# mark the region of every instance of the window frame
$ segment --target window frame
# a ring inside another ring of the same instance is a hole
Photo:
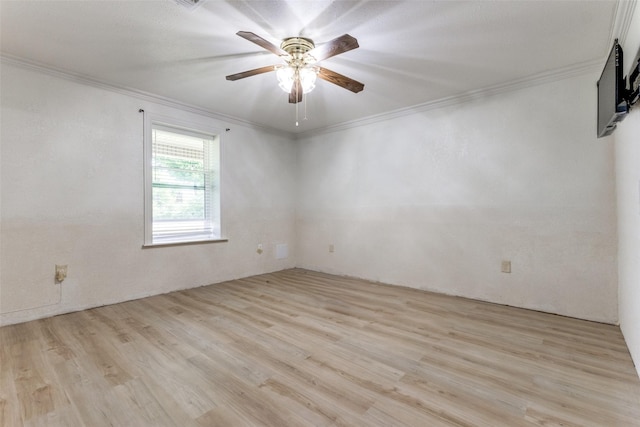
[[[144,240],[143,247],[154,247],[184,245],[224,242],[229,240],[223,237],[222,201],[222,187],[221,183],[223,158],[222,132],[217,128],[203,122],[178,119],[173,117],[145,112],[144,123],[143,146],[144,201]],[[218,199],[218,218],[217,225],[219,236],[208,239],[186,239],[154,242],[153,233],[153,143],[153,132],[154,126],[161,128],[174,130],[178,132],[183,131],[185,135],[194,134],[212,136],[218,147],[217,195]]]

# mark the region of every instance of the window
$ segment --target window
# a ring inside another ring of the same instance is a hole
[[[219,136],[213,133],[193,130],[189,128],[152,121],[145,125],[145,245],[156,245],[221,240],[220,219],[220,151]]]

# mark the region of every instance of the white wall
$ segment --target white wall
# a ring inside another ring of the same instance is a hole
[[[328,132],[293,142],[289,137],[209,118],[219,129],[232,128],[223,134],[223,221],[228,243],[143,249],[142,120],[138,108],[190,119],[206,119],[180,110],[11,65],[2,64],[2,96],[0,234],[0,322],[4,324],[297,266],[612,323],[617,322],[617,254],[613,145],[595,138],[595,74],[589,74],[335,132]],[[69,264],[69,277],[61,286],[53,283],[54,264]],[[288,259],[275,260],[275,243],[290,244]],[[512,274],[500,273],[500,260],[512,260]],[[633,263],[621,261],[620,274],[625,276]],[[265,254],[255,253],[258,242],[265,244]],[[630,253],[638,254],[637,239]],[[626,313],[638,313],[635,304]]]
[[[595,138],[597,72],[558,81],[350,129],[310,136],[299,141],[298,266],[307,268],[506,304],[610,323],[617,322],[617,286],[616,227],[613,146]],[[512,261],[512,274],[501,273],[501,260]],[[336,252],[327,250],[332,243]]]
[[[234,123],[230,124],[124,94],[74,82],[5,63],[1,70],[1,136],[0,325],[81,309],[295,266],[295,144],[289,136],[273,134]],[[139,108],[192,121],[205,120],[222,130],[222,193],[223,234],[230,241],[222,243],[143,249],[143,202],[142,117]],[[54,284],[54,264],[68,264],[68,278],[61,284]],[[289,258],[275,260],[276,243],[289,243]],[[257,243],[263,243],[265,250],[261,256],[256,253]]]
[[[640,377],[640,102],[618,127],[611,137],[615,139],[618,226],[619,286],[619,317],[620,325]],[[631,68],[631,64],[640,49],[640,6],[636,5],[629,32],[623,46],[625,57],[625,75]]]

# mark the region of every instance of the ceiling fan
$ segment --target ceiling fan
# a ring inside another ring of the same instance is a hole
[[[239,31],[237,35],[256,44],[280,57],[284,62],[280,64],[267,66],[226,76],[227,80],[233,81],[268,72],[275,71],[281,88],[289,94],[289,103],[301,103],[303,94],[310,92],[315,86],[316,77],[332,83],[356,93],[363,90],[364,84],[333,71],[316,65],[318,62],[359,47],[357,40],[348,34],[338,37],[320,46],[316,47],[312,39],[301,37],[292,37],[284,39],[279,47],[251,32]]]

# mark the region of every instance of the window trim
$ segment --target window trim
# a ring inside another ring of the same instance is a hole
[[[143,248],[156,247],[164,247],[212,243],[227,242],[227,238],[223,237],[222,187],[221,182],[222,178],[223,150],[222,133],[220,129],[203,122],[179,119],[169,116],[146,112],[144,113],[143,151],[144,219],[144,237]],[[202,239],[179,241],[159,242],[153,243],[153,214],[152,163],[153,155],[152,148],[153,142],[152,130],[155,125],[172,129],[184,130],[186,134],[191,133],[212,135],[216,137],[219,151],[219,180],[218,184],[219,204],[219,221],[220,237],[212,239]]]

